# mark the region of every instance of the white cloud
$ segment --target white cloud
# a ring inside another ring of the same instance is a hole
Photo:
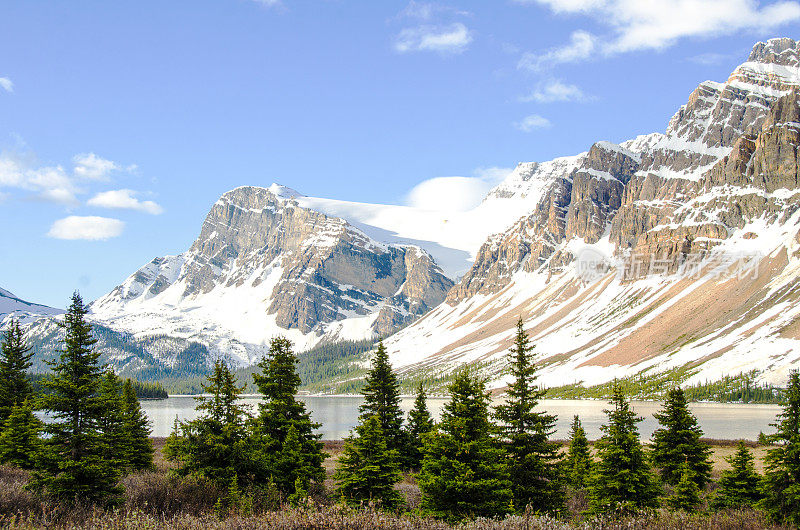
[[[800,20],[800,2],[793,0],[783,0],[762,6],[755,0],[528,0],[521,3],[544,5],[555,13],[578,14],[587,15],[610,28],[610,33],[602,38],[597,38],[583,31],[573,33],[569,44],[540,54],[526,53],[520,62],[520,67],[536,70],[560,63],[573,62],[587,58],[598,53],[609,55],[647,49],[662,49],[671,46],[681,39],[693,37],[698,38],[732,34],[742,31],[754,31],[767,32],[786,24]]]
[[[4,77],[0,77],[0,88],[4,89],[5,91],[9,93],[13,93],[14,89],[14,85],[12,81],[8,78]]]
[[[466,50],[472,39],[471,31],[462,23],[458,22],[446,25],[422,25],[417,27],[403,29],[396,38],[394,48],[397,52],[402,53],[425,51],[431,51],[445,54],[460,53]]]
[[[89,180],[107,181],[111,172],[120,169],[120,166],[114,162],[100,157],[93,153],[76,155],[73,159],[75,166],[74,171],[75,175],[81,178]]]
[[[128,189],[120,189],[99,193],[87,201],[87,205],[97,207],[113,209],[128,209],[155,215],[163,214],[163,207],[152,201],[141,201],[135,197],[136,192]]]
[[[122,221],[111,218],[92,216],[70,216],[54,222],[47,235],[51,238],[69,240],[104,240],[120,236],[122,233],[125,225]]]
[[[596,48],[596,38],[591,34],[585,31],[579,30],[572,33],[570,37],[570,43],[561,47],[554,48],[541,54],[525,53],[520,60],[518,66],[520,68],[538,71],[557,64],[575,62],[587,59],[593,54]]]
[[[35,158],[31,153],[23,154],[12,152],[2,152],[0,156],[0,187],[13,188],[34,192],[39,199],[74,206],[77,202],[76,194],[78,190],[73,183],[71,178],[61,166],[43,167],[37,167]]]
[[[528,102],[546,103],[559,102],[570,102],[568,101],[581,102],[590,100],[577,85],[566,84],[558,80],[551,80],[540,84],[531,94],[521,97],[519,101]]]
[[[549,128],[552,124],[548,119],[536,114],[532,114],[522,119],[521,121],[514,124],[516,128],[524,132],[531,132],[538,129]]]
[[[406,196],[406,204],[418,208],[428,210],[452,212],[469,210],[479,205],[490,189],[507,177],[514,170],[507,168],[491,167],[476,169],[474,177],[451,176],[447,177],[436,177],[417,184]]]

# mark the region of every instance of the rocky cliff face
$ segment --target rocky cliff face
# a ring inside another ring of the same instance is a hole
[[[188,251],[178,256],[156,258],[108,294],[91,305],[95,317],[111,326],[143,335],[166,327],[170,334],[188,336],[205,343],[217,342],[221,352],[229,341],[238,341],[239,356],[249,361],[248,342],[258,346],[277,333],[289,334],[303,347],[314,343],[330,332],[340,339],[385,336],[421,315],[442,301],[452,284],[426,252],[413,246],[383,244],[372,239],[345,221],[299,206],[287,189],[276,186],[271,188],[243,187],[224,194],[208,213],[198,238]]]
[[[597,383],[617,377],[676,369],[698,381],[756,369],[764,380],[779,381],[800,357],[800,283],[800,183],[797,169],[800,128],[800,43],[786,38],[757,44],[748,59],[723,83],[703,82],[669,122],[665,133],[640,137],[618,145],[599,141],[570,165],[551,165],[536,207],[512,226],[486,240],[471,270],[452,288],[445,303],[388,341],[396,365],[406,371],[446,372],[462,362],[482,361],[498,387],[505,383],[499,371],[517,319],[523,316],[539,351],[546,384]],[[523,178],[497,187],[495,195],[522,188]],[[580,268],[588,254],[597,274],[583,275]]]

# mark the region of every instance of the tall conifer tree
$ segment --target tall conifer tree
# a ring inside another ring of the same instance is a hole
[[[362,391],[364,402],[360,408],[362,422],[372,416],[376,416],[381,424],[381,430],[387,441],[387,447],[397,451],[403,461],[406,453],[407,443],[406,433],[403,428],[403,414],[399,406],[400,400],[399,384],[388,358],[387,351],[381,340],[372,359],[372,365],[366,377],[366,383]],[[402,461],[407,466],[408,462]]]
[[[652,434],[652,455],[654,464],[660,468],[662,478],[667,484],[677,485],[685,474],[684,465],[689,467],[690,473],[698,488],[702,489],[709,480],[712,467],[710,459],[711,451],[710,447],[701,441],[702,432],[695,417],[689,410],[684,391],[680,388],[669,390],[663,409],[654,415],[661,426]]]
[[[650,468],[649,462],[639,439],[639,435],[636,424],[643,419],[636,416],[622,392],[621,386],[615,381],[613,388],[611,401],[612,409],[604,411],[608,415],[609,423],[600,427],[604,434],[596,444],[598,461],[595,465],[595,470],[589,492],[590,500],[589,512],[597,514],[616,510],[629,511],[657,506],[659,490],[657,481]]]
[[[501,422],[500,430],[509,461],[508,466],[514,494],[514,505],[518,511],[524,511],[529,504],[534,511],[556,513],[564,510],[564,490],[559,478],[559,444],[549,441],[548,437],[555,432],[556,417],[534,409],[546,392],[535,385],[536,367],[531,358],[533,348],[523,327],[521,317],[517,324],[517,331],[511,351],[510,370],[513,380],[508,384],[506,403],[496,407],[496,416]]]
[[[313,433],[320,425],[313,422],[304,404],[294,398],[301,383],[296,370],[297,359],[292,350],[292,343],[284,338],[276,338],[271,341],[269,354],[258,364],[262,372],[253,374],[254,380],[264,400],[258,405],[259,413],[255,421],[258,452],[261,465],[259,480],[267,481],[271,479],[281,492],[287,495],[292,495],[298,484],[306,491],[311,482],[322,482],[326,476],[322,463],[325,457],[319,439],[321,435]]]
[[[18,320],[12,319],[3,334],[3,339],[0,345],[0,426],[8,419],[16,407],[32,397],[32,391],[26,371],[32,365],[31,360],[33,353],[27,346],[25,342],[24,333],[20,327]]]
[[[129,450],[129,466],[131,470],[143,470],[152,468],[154,449],[150,438],[151,430],[149,420],[142,409],[130,379],[126,379],[122,394],[125,428]]]
[[[434,422],[427,407],[427,397],[421,381],[418,386],[417,393],[412,410],[409,411],[408,418],[408,438],[409,444],[408,455],[408,463],[412,469],[419,469],[422,462],[424,446],[424,437],[434,429]]]
[[[759,488],[760,478],[755,469],[754,457],[743,441],[740,441],[735,454],[725,460],[731,465],[731,469],[722,472],[711,505],[716,508],[726,507],[731,508],[750,506],[754,505],[763,497]]]
[[[467,369],[462,369],[455,377],[448,390],[451,398],[444,408],[438,429],[428,435],[422,467],[418,480],[422,496],[421,508],[425,512],[439,518],[458,520],[478,516],[499,516],[513,511],[513,492],[504,451],[493,437],[497,430],[490,420],[488,407],[490,399],[483,380],[472,376]]]
[[[564,474],[568,484],[573,488],[577,490],[585,489],[589,484],[593,468],[593,464],[586,435],[581,423],[579,416],[575,415],[571,426],[570,435],[570,442],[567,456],[563,464]]]
[[[32,468],[35,463],[35,457],[41,446],[40,434],[43,424],[35,417],[30,401],[26,401],[21,404],[17,405],[10,416],[0,428],[0,464],[5,464],[26,469]]]
[[[122,491],[118,483],[120,471],[105,453],[99,423],[104,413],[100,392],[103,370],[99,363],[100,353],[93,348],[97,340],[92,336],[92,327],[86,320],[87,310],[80,296],[76,291],[61,324],[65,331],[64,347],[60,352],[59,360],[48,362],[53,374],[43,382],[45,392],[41,399],[42,408],[54,419],[45,426],[46,437],[38,456],[32,486],[68,501],[117,501]]]
[[[103,413],[98,420],[98,428],[105,458],[111,462],[115,467],[124,473],[130,469],[131,452],[130,439],[127,429],[122,392],[122,383],[120,379],[112,370],[108,370],[104,375],[100,384],[99,393],[99,398]]]
[[[763,490],[765,497],[759,505],[771,515],[774,520],[800,526],[800,376],[797,371],[791,371],[782,412],[778,414],[777,422],[773,425],[778,431],[767,438],[777,446],[768,451],[764,460],[765,474],[763,481]]]

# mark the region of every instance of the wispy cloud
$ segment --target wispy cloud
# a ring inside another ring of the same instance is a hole
[[[551,122],[548,119],[536,114],[528,115],[520,121],[514,124],[517,129],[524,132],[531,132],[535,130],[548,128],[552,126]]]
[[[457,22],[445,26],[431,25],[423,25],[416,27],[403,29],[398,35],[395,40],[394,48],[397,52],[402,53],[429,51],[445,54],[456,54],[465,51],[473,39],[470,31],[463,23]]]
[[[263,6],[267,7],[276,8],[280,8],[284,7],[282,1],[280,0],[251,0],[254,2]]]
[[[62,166],[39,166],[36,162],[35,157],[29,153],[19,153],[11,151],[0,153],[0,188],[13,188],[20,189],[35,193],[37,198],[66,205],[76,205],[78,201],[76,195],[78,190],[73,181]]]
[[[90,180],[103,181],[107,181],[113,171],[121,169],[119,165],[113,161],[102,158],[93,153],[76,155],[73,159],[75,165],[74,172],[77,177]]]
[[[781,26],[800,20],[800,2],[793,0],[784,0],[761,6],[757,0],[517,0],[517,3],[542,5],[556,13],[588,16],[611,30],[600,37],[584,31],[574,31],[568,44],[540,53],[526,53],[518,65],[522,68],[539,70],[556,64],[579,61],[600,54],[605,56],[641,50],[668,48],[684,38],[700,38],[734,34],[741,31],[754,31],[767,32]]]
[[[4,90],[9,93],[13,93],[14,89],[14,85],[13,83],[9,78],[5,77],[0,77],[0,87]]]
[[[55,221],[47,234],[48,237],[66,240],[105,240],[120,236],[124,229],[125,223],[117,219],[94,216],[70,216],[65,218]]]
[[[533,92],[520,98],[520,101],[525,102],[549,103],[558,102],[584,102],[592,99],[585,94],[578,86],[571,84],[567,84],[559,80],[550,80],[545,82],[540,83]]]
[[[112,209],[125,209],[137,211],[154,215],[160,215],[164,210],[160,205],[153,201],[140,201],[136,196],[136,192],[129,189],[121,189],[99,193],[87,201],[88,206],[98,207]]]
[[[732,54],[710,53],[704,53],[698,55],[692,56],[687,59],[688,61],[696,64],[705,65],[715,65],[733,59],[734,56]]]

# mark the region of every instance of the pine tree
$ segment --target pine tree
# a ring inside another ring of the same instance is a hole
[[[517,324],[517,331],[511,352],[510,373],[514,378],[508,386],[506,403],[496,407],[496,416],[501,422],[501,435],[509,461],[508,468],[514,491],[514,504],[518,511],[523,511],[530,505],[534,511],[556,513],[564,509],[564,490],[559,478],[559,444],[547,440],[555,432],[556,416],[533,410],[546,392],[535,387],[536,367],[531,358],[532,347],[523,328],[521,317]]]
[[[677,467],[680,478],[675,486],[673,494],[667,500],[667,504],[674,509],[689,512],[694,511],[700,504],[700,489],[698,485],[698,481],[692,468],[687,462],[685,462]]]
[[[407,437],[409,442],[408,455],[408,463],[412,469],[419,469],[424,455],[423,451],[424,447],[424,437],[434,429],[434,422],[427,408],[427,397],[425,391],[421,382],[418,385],[417,393],[412,410],[409,411],[408,418],[408,432]]]
[[[772,425],[778,429],[776,433],[768,436],[769,441],[777,445],[768,451],[764,460],[765,474],[762,485],[765,498],[758,504],[777,521],[800,525],[800,376],[797,371],[791,371],[782,412],[778,414],[778,421]]]
[[[259,414],[255,421],[255,433],[260,463],[259,479],[265,482],[271,479],[281,493],[288,495],[294,494],[296,484],[301,484],[303,489],[307,490],[311,482],[321,483],[326,476],[322,463],[326,456],[319,441],[321,435],[313,433],[320,425],[311,421],[310,414],[295,397],[301,382],[296,370],[297,359],[292,350],[292,343],[284,338],[276,338],[271,341],[269,355],[258,364],[262,372],[253,374],[254,381],[263,397],[263,401],[259,404]]]
[[[112,464],[116,468],[124,473],[130,469],[131,450],[124,411],[124,402],[122,396],[122,383],[119,377],[112,371],[108,370],[103,377],[99,389],[99,399],[103,412],[97,423],[104,455]]]
[[[575,415],[571,426],[570,435],[570,443],[567,456],[564,462],[564,473],[567,483],[573,488],[577,490],[585,489],[589,484],[591,475],[593,468],[593,463],[589,448],[588,441],[578,415]]]
[[[381,429],[387,440],[387,448],[396,450],[400,456],[402,466],[409,467],[409,463],[404,457],[407,453],[407,442],[406,433],[403,428],[403,414],[399,406],[400,400],[399,384],[389,361],[387,351],[381,340],[372,359],[372,366],[365,379],[366,383],[362,391],[364,402],[360,408],[360,418],[362,422],[373,415],[377,416],[381,424]]]
[[[355,435],[348,437],[334,477],[337,482],[337,491],[348,503],[356,505],[366,502],[376,503],[378,507],[390,510],[397,508],[403,501],[402,495],[393,488],[400,479],[399,456],[396,450],[388,448],[379,418],[374,415],[362,420],[355,430]]]
[[[760,477],[755,469],[753,456],[743,441],[739,441],[736,453],[725,460],[731,465],[731,469],[722,472],[712,502],[714,508],[754,506],[762,497],[759,487]]]
[[[654,415],[661,426],[652,434],[652,455],[654,464],[659,467],[663,481],[674,486],[682,479],[682,467],[685,463],[690,469],[698,488],[702,489],[709,480],[712,467],[710,459],[711,451],[707,444],[700,441],[702,432],[694,415],[689,411],[684,391],[678,387],[669,391],[662,411]]]
[[[0,431],[0,464],[5,464],[25,469],[31,469],[35,462],[34,458],[40,447],[41,441],[39,437],[42,427],[41,422],[35,417],[30,401],[27,400],[15,407],[11,415],[7,418]]]
[[[212,373],[208,377],[208,383],[203,385],[203,392],[209,396],[198,396],[196,410],[202,414],[194,420],[186,422],[176,422],[175,429],[165,445],[164,452],[167,459],[177,463],[176,473],[182,476],[197,476],[206,478],[229,491],[237,490],[241,486],[247,487],[253,483],[256,469],[253,460],[252,444],[246,424],[250,417],[245,408],[237,402],[243,387],[237,387],[235,376],[222,360],[214,362]],[[223,502],[230,502],[230,497]]]
[[[122,395],[126,437],[129,450],[128,463],[130,470],[144,470],[153,468],[153,459],[154,449],[150,436],[151,432],[149,420],[141,407],[130,379],[126,379],[123,388]]]
[[[44,431],[47,435],[37,456],[32,487],[69,502],[78,501],[104,501],[110,503],[119,502],[122,489],[118,483],[120,472],[106,453],[98,425],[104,413],[102,400],[99,395],[103,371],[99,363],[100,353],[93,348],[97,340],[92,335],[91,325],[86,321],[87,310],[80,296],[76,291],[61,324],[65,331],[64,346],[57,361],[47,361],[53,374],[42,382],[45,392],[41,399],[41,407],[49,413],[53,421],[45,425]]]
[[[596,444],[598,461],[595,465],[595,471],[592,477],[589,493],[590,499],[589,511],[596,514],[615,510],[627,511],[656,507],[659,490],[657,482],[650,468],[647,456],[640,442],[636,424],[643,419],[636,416],[622,392],[620,385],[615,381],[613,386],[611,402],[613,409],[604,411],[608,416],[609,423],[600,427],[604,434]]]
[[[424,512],[439,518],[457,520],[477,516],[499,516],[513,511],[513,491],[503,450],[492,436],[497,430],[489,418],[489,395],[485,389],[485,382],[473,376],[466,369],[457,373],[449,388],[450,400],[444,408],[438,430],[433,431],[426,437],[425,454],[418,482],[422,495],[421,507]]]
[[[8,419],[16,407],[32,397],[32,391],[26,371],[32,365],[31,360],[33,353],[25,344],[24,333],[21,329],[18,320],[12,319],[3,334],[3,341],[0,345],[0,426]]]

